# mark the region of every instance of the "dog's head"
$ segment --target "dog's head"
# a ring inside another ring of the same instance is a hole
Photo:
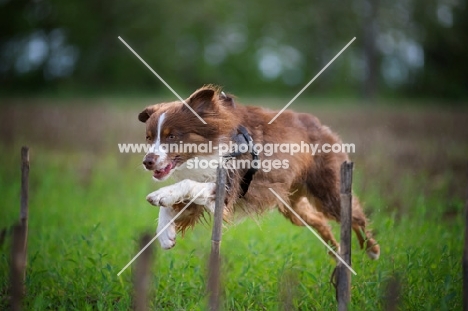
[[[210,141],[212,145],[218,144],[220,140],[231,135],[239,122],[239,115],[235,112],[236,108],[231,97],[224,94],[219,88],[212,86],[206,86],[193,93],[184,103],[179,101],[154,105],[148,107],[139,114],[137,119],[146,124],[146,142],[152,146],[143,159],[143,168],[154,172],[153,177],[157,180],[165,180],[176,170],[182,166],[190,159],[200,156],[209,156],[215,154],[207,154],[205,149],[200,154],[200,148],[194,147],[202,144],[209,145]],[[199,116],[207,123],[205,124],[201,121]]]

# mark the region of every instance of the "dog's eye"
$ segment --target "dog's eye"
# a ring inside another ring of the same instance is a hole
[[[172,140],[176,139],[176,136],[173,134],[169,134],[167,137],[168,140]]]
[[[150,136],[146,136],[146,141],[151,141],[151,137]]]

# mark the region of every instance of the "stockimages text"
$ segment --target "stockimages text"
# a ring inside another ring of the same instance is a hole
[[[285,169],[289,168],[289,161],[286,159],[281,160],[279,159],[272,160],[268,159],[261,160],[257,159],[253,160],[245,159],[238,159],[231,157],[220,157],[217,159],[205,159],[200,157],[196,157],[187,161],[187,169],[216,169],[220,165],[225,169],[248,169],[252,168],[257,170],[261,170],[265,172],[269,172],[273,169]]]

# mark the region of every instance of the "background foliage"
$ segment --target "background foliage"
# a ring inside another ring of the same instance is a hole
[[[343,55],[315,83],[309,94],[330,95],[363,95],[369,97],[382,94],[459,98],[467,96],[466,75],[468,64],[463,57],[468,54],[467,12],[466,1],[457,0],[407,0],[385,1],[359,0],[347,1],[264,1],[139,1],[135,0],[117,1],[1,0],[0,5],[0,82],[4,92],[49,92],[83,91],[90,92],[158,92],[164,88],[127,49],[118,39],[120,35],[159,73],[172,85],[188,92],[206,83],[220,84],[237,93],[261,95],[291,95],[307,82],[353,37],[358,38]]]

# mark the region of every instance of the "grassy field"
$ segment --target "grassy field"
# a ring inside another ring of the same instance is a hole
[[[117,278],[118,273],[137,252],[138,238],[142,232],[155,232],[158,209],[146,203],[145,196],[158,187],[140,165],[142,155],[118,154],[117,142],[143,142],[145,128],[135,117],[148,102],[144,100],[121,102],[115,108],[110,100],[96,100],[83,106],[78,100],[69,107],[59,102],[10,102],[0,115],[0,228],[10,227],[19,217],[20,147],[24,143],[31,147],[30,210],[26,310],[128,310],[131,306],[132,284],[132,267]],[[313,103],[294,104],[297,110],[312,112],[341,135],[344,141],[356,143],[354,191],[364,203],[383,253],[379,261],[370,261],[353,240],[353,268],[358,274],[352,278],[352,310],[385,310],[388,281],[395,279],[400,280],[399,310],[461,310],[461,267],[464,199],[467,185],[468,111],[440,106],[368,106],[346,105],[335,107]],[[223,304],[225,310],[283,310],[290,301],[297,310],[336,310],[336,303],[330,278],[334,265],[322,244],[305,228],[293,226],[277,212],[271,212],[258,219],[248,219],[224,229],[222,246],[223,264]],[[170,310],[206,310],[206,291],[207,258],[210,250],[211,225],[205,225],[188,232],[184,238],[179,237],[176,247],[169,251],[158,250],[153,267],[151,298],[151,309]],[[9,263],[10,240],[8,236],[0,248],[0,310],[8,309]]]

